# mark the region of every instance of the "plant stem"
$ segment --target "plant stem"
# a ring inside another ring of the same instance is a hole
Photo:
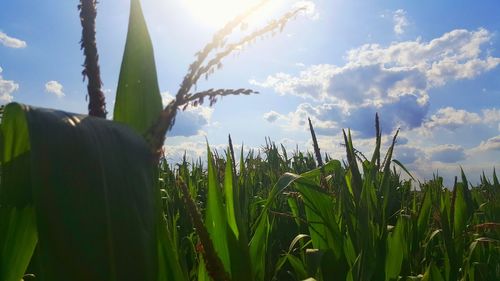
[[[106,118],[107,112],[105,106],[105,96],[101,89],[102,82],[100,76],[100,70],[98,62],[98,55],[95,36],[96,32],[95,30],[96,8],[97,0],[80,0],[78,7],[80,11],[80,20],[82,27],[82,37],[80,43],[84,52],[85,60],[83,65],[84,69],[82,72],[83,78],[88,77],[88,83],[87,88],[89,100],[88,108],[89,115],[104,118]]]
[[[231,279],[228,274],[225,270],[222,262],[217,254],[207,229],[201,218],[201,214],[198,209],[195,203],[191,197],[188,189],[182,178],[179,178],[178,185],[181,190],[186,208],[190,216],[196,232],[198,234],[202,247],[202,254],[205,264],[208,273],[213,280],[222,281],[230,281]]]

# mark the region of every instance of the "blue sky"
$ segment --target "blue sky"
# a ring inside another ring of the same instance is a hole
[[[291,148],[310,150],[311,143],[306,124],[307,117],[311,117],[316,128],[321,149],[337,158],[343,158],[341,128],[353,129],[355,145],[362,151],[369,153],[373,146],[374,112],[380,112],[386,146],[395,129],[402,128],[395,155],[420,179],[429,178],[437,171],[451,181],[462,166],[475,182],[483,169],[489,176],[494,166],[500,167],[500,23],[498,1],[346,1],[329,0],[307,1],[277,0],[248,23],[248,32],[297,5],[307,5],[307,12],[290,22],[282,32],[259,40],[224,61],[224,67],[198,86],[199,90],[210,88],[250,88],[260,91],[259,95],[244,97],[227,97],[212,107],[191,108],[181,114],[166,143],[167,155],[175,161],[186,149],[192,157],[205,154],[205,137],[215,147],[224,147],[230,132],[235,143],[244,143],[246,148],[260,148],[266,136]],[[80,74],[83,57],[79,45],[81,31],[77,8],[78,1],[40,1],[19,0],[0,3],[0,103],[12,101],[82,113],[86,112],[86,87]],[[165,101],[175,92],[196,52],[205,45],[219,26],[234,13],[255,1],[247,0],[237,1],[219,0],[141,0],[154,47],[160,87]],[[111,113],[125,39],[129,8],[128,1],[108,0],[98,4],[97,38],[102,76],[109,109]]]

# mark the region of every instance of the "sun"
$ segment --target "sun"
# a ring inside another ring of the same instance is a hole
[[[184,0],[183,2],[186,8],[194,19],[200,23],[212,27],[220,27],[233,18],[248,9],[262,2],[262,0]],[[278,0],[273,0],[275,1],[270,1],[266,4],[248,20],[251,23],[262,21],[271,16],[284,1]]]

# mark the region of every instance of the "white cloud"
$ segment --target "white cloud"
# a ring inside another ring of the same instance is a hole
[[[3,70],[0,66],[0,104],[10,103],[13,99],[13,98],[12,94],[19,89],[19,84],[18,84],[11,80],[5,80],[2,76],[2,72]]]
[[[264,119],[269,122],[272,123],[279,119],[281,116],[280,114],[274,111],[272,111],[265,113],[263,116]]]
[[[264,119],[271,123],[278,123],[283,129],[291,131],[300,130],[308,131],[309,130],[307,118],[311,118],[315,132],[322,135],[332,135],[338,133],[338,124],[330,118],[321,118],[330,113],[330,103],[315,107],[308,103],[301,103],[296,110],[285,115],[272,111],[264,114]]]
[[[313,105],[309,103],[303,103],[298,106],[296,110],[286,114],[280,114],[279,120],[285,121],[286,124],[281,124],[285,129],[298,130],[307,130],[307,119],[309,116],[312,120],[317,134],[328,135],[336,134],[341,127],[346,128],[350,128],[358,132],[360,137],[364,138],[373,136],[375,133],[375,114],[379,113],[382,131],[384,133],[392,133],[396,128],[407,129],[411,129],[419,127],[427,112],[428,108],[428,104],[419,104],[416,97],[411,95],[401,97],[397,102],[375,107],[368,106],[359,108],[354,108],[344,114],[338,104],[326,103],[318,105]]]
[[[460,109],[456,109],[452,107],[446,107],[438,110],[435,114],[430,117],[430,120],[424,123],[424,127],[428,129],[443,128],[453,130],[461,126],[468,124],[477,124],[481,122],[481,116],[476,113],[472,113],[465,110]]]
[[[485,151],[500,151],[500,135],[493,137],[481,142],[480,145],[474,150]]]
[[[61,98],[65,96],[65,94],[63,91],[63,86],[57,81],[51,80],[53,81],[48,81],[45,85],[45,91],[48,93],[54,94],[56,97]]]
[[[214,109],[206,106],[201,106],[193,107],[189,106],[183,111],[178,111],[176,118],[175,123],[172,129],[168,134],[168,136],[185,136],[185,137],[198,135],[203,134],[202,129],[206,126],[210,125],[210,120]],[[161,93],[163,105],[166,106],[174,97],[168,92],[163,92]]]
[[[185,141],[175,145],[165,144],[164,148],[166,157],[172,161],[172,162],[176,162],[184,156],[184,153],[188,160],[195,160],[201,157],[206,156],[207,152],[207,148],[206,143],[203,142]]]
[[[267,77],[266,81],[260,82],[252,79],[249,83],[259,86],[269,88],[273,88],[278,94],[283,95],[289,94],[299,96],[305,98],[310,98],[316,100],[324,100],[328,98],[328,93],[329,79],[334,75],[337,70],[335,66],[324,64],[326,65],[314,65],[309,67],[305,70],[300,72],[297,78],[285,73],[279,73]]]
[[[360,131],[365,134],[371,134],[373,130],[373,117],[378,111],[383,117],[385,128],[392,132],[396,127],[409,128],[417,128],[423,123],[429,107],[429,90],[460,79],[471,79],[498,66],[500,62],[500,58],[494,57],[483,50],[483,46],[491,41],[491,33],[484,29],[474,31],[462,30],[454,30],[428,42],[422,42],[420,39],[396,43],[383,47],[377,44],[367,44],[347,52],[346,63],[342,66],[326,64],[310,66],[294,76],[286,73],[279,73],[269,76],[263,81],[249,81],[254,85],[273,89],[280,95],[294,95],[310,100],[317,117],[322,121],[333,120]],[[325,104],[330,108],[325,111]]]
[[[207,144],[206,140],[200,140],[196,138],[172,137],[174,138],[167,138],[167,142],[164,146],[164,150],[167,161],[171,163],[180,163],[183,159],[184,155],[186,156],[186,160],[190,162],[197,161],[200,159],[205,163],[207,158]],[[240,144],[232,144],[235,151],[236,164],[239,164],[240,153],[243,147],[243,154],[247,155],[250,150],[254,150],[258,155],[260,151],[259,148],[253,147],[247,145],[243,146]],[[210,149],[216,152],[221,156],[225,155],[225,152],[228,147],[227,143],[222,143],[213,145],[209,144]]]
[[[456,109],[452,107],[444,107],[446,108],[441,108],[426,121],[424,122],[422,127],[427,130],[446,129],[452,131],[464,126],[481,124],[486,125],[494,125],[500,123],[500,110],[495,108],[484,109],[479,113],[471,112],[461,109]]]
[[[406,17],[406,11],[405,11],[402,9],[397,9],[393,14],[394,32],[399,35],[403,34],[405,31],[405,29],[408,25],[408,21]]]
[[[407,69],[410,68],[415,68],[427,78],[428,87],[433,87],[442,85],[452,80],[465,79],[469,79],[494,68],[500,64],[500,58],[490,56],[489,54],[482,55],[483,51],[482,45],[491,42],[492,34],[485,29],[479,29],[475,31],[470,31],[462,29],[456,29],[426,43],[418,39],[414,41],[409,41],[394,43],[389,46],[384,48],[377,44],[366,44],[358,48],[349,51],[347,57],[349,63],[363,66],[367,65],[380,64],[388,68],[395,70],[399,68]]]
[[[484,123],[485,122],[488,123],[495,124],[495,123],[500,125],[500,109],[492,108],[490,109],[486,109],[482,110]]]
[[[1,44],[7,47],[14,48],[24,48],[28,45],[27,44],[25,41],[12,37],[9,36],[5,33],[0,31],[0,44]]]

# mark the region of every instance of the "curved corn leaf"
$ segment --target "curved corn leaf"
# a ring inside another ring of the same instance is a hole
[[[228,223],[225,209],[223,204],[223,200],[219,183],[216,173],[216,167],[214,167],[212,152],[210,150],[207,143],[208,158],[208,190],[206,211],[205,218],[205,223],[214,247],[224,266],[226,272],[230,272],[231,264],[228,245]]]
[[[30,150],[29,133],[24,112],[21,106],[17,106],[13,104],[6,106],[1,126],[2,136],[2,151],[1,155],[2,175],[0,189],[0,204],[21,207],[33,204],[32,203],[30,163]]]
[[[404,229],[404,217],[400,216],[392,233],[389,234],[387,238],[387,256],[385,260],[385,280],[397,280],[400,273],[404,256],[403,249],[405,244]]]
[[[236,208],[237,208],[239,196],[238,191],[235,187],[233,183],[232,160],[230,153],[227,153],[227,157],[225,169],[224,182],[225,198],[227,219],[227,223],[237,239],[238,239],[239,235],[238,222],[236,221],[240,219],[237,214]]]
[[[37,277],[41,280],[67,280],[70,275],[72,280],[157,280],[157,215],[152,158],[147,143],[130,128],[107,120],[53,110],[32,108],[11,103],[7,108],[4,122],[10,118],[10,112],[17,112],[15,119],[25,120],[29,133],[30,153],[28,157],[31,169],[31,188],[36,215],[38,238],[38,257],[41,271]],[[4,136],[7,140],[11,131],[3,131]]]
[[[116,121],[125,123],[131,127],[140,134],[143,134],[152,126],[162,109],[162,103],[157,78],[153,49],[151,41],[143,15],[139,0],[131,0],[129,24],[126,43],[121,67],[115,103],[113,119]]]
[[[0,209],[0,280],[7,281],[17,281],[21,280],[27,268],[36,246],[37,240],[35,214],[33,206],[27,206],[22,208],[12,207],[6,207],[2,206]]]
[[[25,273],[36,246],[37,242],[36,225],[34,209],[31,192],[30,161],[30,151],[29,134],[24,112],[20,106],[9,105],[5,109],[1,126],[2,140],[0,147],[1,156],[0,210],[0,280],[7,281],[19,281]]]

